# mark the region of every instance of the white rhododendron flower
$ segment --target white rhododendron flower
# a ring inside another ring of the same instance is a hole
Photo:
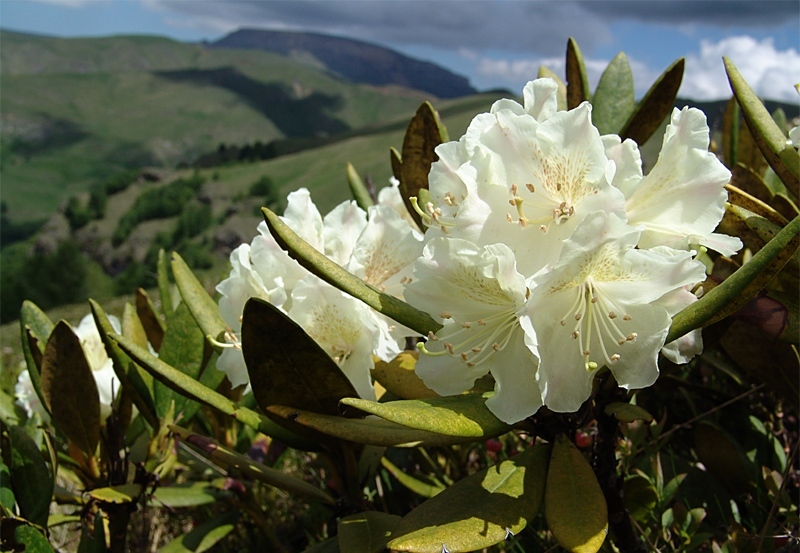
[[[37,415],[42,422],[49,422],[50,418],[46,410],[34,388],[28,369],[24,368],[20,373],[15,384],[14,389],[15,400],[18,405],[22,407],[25,412],[27,417],[30,419]]]
[[[113,361],[109,358],[92,314],[85,316],[73,330],[79,340],[87,362],[91,370],[97,386],[101,411],[101,423],[104,423],[112,411],[112,406],[116,396],[120,390],[120,383],[113,369]],[[15,388],[16,402],[23,407],[28,417],[32,416],[34,412],[38,413],[44,422],[49,418],[33,387],[28,370],[24,370],[19,376]],[[107,316],[115,332],[122,333],[121,326],[119,319],[111,314]]]
[[[529,82],[523,92],[523,106],[509,99],[496,102],[489,113],[477,115],[460,141],[441,144],[429,175],[430,200],[417,208],[427,226],[425,254],[415,265],[414,281],[406,284],[406,300],[443,321],[444,327],[426,342],[416,370],[428,386],[441,394],[458,394],[471,388],[475,380],[490,371],[496,380],[496,393],[486,404],[503,422],[518,422],[544,405],[557,412],[575,412],[590,395],[593,377],[607,366],[621,386],[631,389],[649,386],[658,378],[658,353],[677,363],[686,363],[703,349],[699,330],[665,345],[672,317],[697,299],[691,290],[705,278],[704,266],[694,258],[693,246],[702,245],[730,256],[742,246],[738,238],[713,233],[724,212],[729,171],[708,151],[709,133],[703,113],[693,109],[675,110],[664,137],[661,154],[652,171],[645,177],[637,144],[614,135],[601,137],[591,121],[591,107],[587,102],[570,111],[557,111],[557,84],[548,78]]]
[[[517,272],[513,252],[503,244],[479,246],[462,239],[433,238],[425,247],[424,255],[414,266],[414,279],[406,288],[406,300],[416,307],[429,310],[445,326],[435,335],[430,335],[415,370],[428,387],[442,395],[457,394],[472,387],[476,379],[491,372],[496,382],[495,393],[486,404],[502,421],[515,422],[535,413],[541,404],[539,387],[536,380],[537,359],[526,340],[517,313],[525,305],[527,290],[523,276]]]
[[[624,197],[619,190],[610,185],[616,167],[606,156],[604,143],[591,121],[591,107],[587,102],[572,111],[554,112],[552,93],[540,104],[534,97],[540,87],[549,93],[553,86],[535,81],[528,88],[531,92],[526,103],[543,121],[538,120],[522,106],[510,100],[501,100],[493,106],[491,113],[477,115],[459,142],[443,144],[436,149],[439,159],[432,167],[429,179],[431,196],[435,202],[421,208],[430,226],[429,235],[463,238],[479,245],[504,243],[514,251],[519,271],[529,276],[557,259],[564,239],[568,238],[581,220],[595,210],[613,212],[624,219]]]
[[[667,309],[655,302],[664,295],[704,279],[704,265],[692,258],[692,252],[680,252],[670,255],[635,248],[642,230],[631,227],[612,214],[598,212],[587,217],[565,244],[561,257],[551,270],[534,277],[530,300],[524,310],[523,324],[538,338],[540,362],[538,375],[544,404],[556,412],[575,412],[590,394],[592,378],[598,369],[607,366],[614,375],[619,385],[628,389],[648,387],[658,378],[657,356],[663,345],[671,322]]]
[[[231,330],[226,337],[228,343],[217,363],[218,369],[223,370],[233,386],[249,384],[249,378],[239,342],[244,305],[251,296],[261,298],[280,308],[303,328],[331,357],[348,377],[362,398],[375,398],[369,371],[374,367],[373,355],[384,361],[389,361],[402,351],[406,337],[413,333],[324,282],[303,268],[283,251],[268,231],[265,222],[258,226],[259,233],[250,245],[241,245],[231,255],[231,274],[216,286],[222,296],[219,303],[221,315]],[[369,208],[369,216],[352,201],[341,203],[323,218],[313,203],[307,190],[301,189],[289,195],[287,208],[282,220],[314,248],[374,286],[392,294],[402,294],[404,282],[411,277],[411,265],[422,251],[422,237],[388,204]]]
[[[641,161],[633,142],[628,140],[621,144],[618,137],[604,137],[607,146],[614,152],[609,156],[617,161],[617,173],[614,183],[626,195],[625,208],[629,224],[645,226],[639,247],[648,248],[664,245],[679,249],[687,249],[694,244],[706,246],[727,256],[731,256],[743,246],[739,238],[713,233],[724,213],[727,194],[724,188],[731,178],[731,172],[709,151],[709,130],[704,113],[696,108],[674,109],[666,130],[658,160],[648,175],[642,177]]]

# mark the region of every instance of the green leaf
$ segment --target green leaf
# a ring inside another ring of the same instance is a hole
[[[47,342],[42,365],[42,390],[54,422],[67,438],[89,458],[93,457],[98,446],[100,435],[100,406],[97,386],[77,335],[65,321],[59,321],[54,328]]]
[[[201,481],[197,481],[186,484],[167,486],[159,486],[151,496],[147,503],[148,507],[162,507],[170,509],[186,507],[196,507],[204,505],[212,504],[223,499],[227,493],[213,486],[208,482]]]
[[[393,176],[399,181],[402,175],[402,164],[401,155],[394,147],[390,147],[390,164],[392,171]]]
[[[90,306],[96,326],[100,329],[100,335],[110,359],[115,373],[120,382],[123,389],[129,395],[143,417],[152,428],[158,428],[159,422],[156,414],[152,396],[152,377],[132,361],[109,336],[115,331],[102,307],[96,301],[89,299]]]
[[[568,109],[573,109],[583,102],[591,99],[591,93],[583,55],[576,41],[571,36],[568,41],[566,53],[567,106]]]
[[[113,334],[109,336],[118,343],[122,350],[136,361],[152,375],[175,391],[199,402],[214,408],[246,425],[287,444],[298,449],[313,451],[319,450],[319,445],[294,434],[254,411],[238,404],[162,361],[128,339],[120,335]]]
[[[48,466],[35,442],[20,426],[9,426],[9,447],[11,482],[18,507],[22,517],[42,527],[46,527],[51,499],[54,487],[54,470]]]
[[[291,422],[343,440],[370,445],[389,447],[419,447],[453,445],[474,442],[476,438],[468,437],[450,436],[411,428],[379,418],[351,419],[340,416],[326,415],[279,405],[268,406],[267,411],[277,417]]]
[[[435,485],[427,483],[411,476],[392,463],[387,457],[381,457],[381,465],[405,487],[411,491],[423,497],[431,498],[437,495],[446,489],[442,484]]]
[[[419,355],[418,351],[405,351],[398,354],[391,362],[376,361],[371,376],[393,395],[402,399],[419,399],[439,397],[435,392],[426,387],[423,381],[415,372],[415,366]]]
[[[41,531],[23,519],[8,517],[0,520],[0,534],[4,551],[14,552],[18,551],[28,553],[53,553],[54,551],[47,538],[43,535]]]
[[[185,262],[178,254],[173,252],[171,266],[172,272],[183,300],[186,304],[205,336],[210,336],[215,339],[220,339],[222,334],[226,331],[227,326],[219,313],[218,306]]]
[[[602,135],[609,134],[618,134],[633,112],[635,104],[635,97],[633,75],[626,55],[620,51],[610,63],[602,74],[592,100],[592,121]]]
[[[553,535],[561,546],[569,551],[577,553],[594,553],[600,549],[608,533],[608,518],[605,498],[592,468],[577,448],[562,434],[557,437],[554,444],[547,477],[545,496],[545,515],[548,526]]]
[[[171,314],[173,310],[172,289],[169,276],[170,272],[169,267],[165,253],[163,249],[159,249],[157,263],[157,281],[162,313],[167,317]]]
[[[475,438],[487,438],[502,434],[510,430],[511,426],[497,419],[484,404],[491,392],[484,394],[472,394],[415,400],[405,400],[379,403],[361,399],[349,398],[342,399],[341,403],[354,407],[364,412],[407,427],[452,436]]]
[[[210,549],[218,542],[233,531],[242,514],[238,511],[234,510],[219,515],[205,522],[194,528],[188,533],[177,538],[160,549],[158,553],[201,553]]]
[[[267,302],[257,298],[250,298],[245,305],[242,323],[242,350],[254,395],[259,405],[264,410],[273,405],[301,406],[313,412],[331,415],[339,415],[338,403],[344,397],[358,397],[356,390],[338,366],[330,357],[302,328],[279,309]]]
[[[731,185],[745,193],[765,203],[769,204],[773,197],[772,192],[760,176],[744,165],[738,164],[732,169]],[[787,219],[790,219],[795,217],[791,217]]]
[[[737,495],[747,491],[753,487],[754,483],[744,452],[739,444],[729,435],[718,427],[706,421],[702,421],[695,429],[694,439],[697,456],[709,473],[715,476],[728,490]]]
[[[680,58],[671,64],[653,84],[631,114],[619,133],[622,140],[630,138],[636,142],[639,146],[643,146],[672,112],[677,94],[682,82],[685,62],[684,58]]]
[[[91,498],[102,503],[115,504],[124,504],[136,502],[142,494],[143,488],[141,484],[130,483],[114,486],[98,488],[89,491],[88,493]]]
[[[633,475],[625,480],[623,487],[623,495],[625,507],[629,512],[632,517],[641,522],[646,521],[658,503],[658,494],[656,488],[646,477],[639,475]]]
[[[622,422],[632,422],[638,420],[642,420],[646,422],[650,422],[653,420],[653,416],[644,409],[636,405],[620,402],[613,402],[604,407],[604,413],[610,416],[614,416],[618,420]]]
[[[332,505],[336,505],[336,500],[324,491],[312,485],[248,458],[221,445],[213,439],[190,432],[180,427],[169,425],[170,430],[178,435],[183,442],[190,445],[218,465],[227,470],[234,470],[251,478],[281,489],[295,495]]]
[[[731,313],[731,306],[735,303],[751,299],[768,283],[793,256],[800,246],[798,235],[800,231],[800,217],[796,217],[745,264],[723,282],[709,291],[696,302],[674,316],[666,344],[695,329],[708,324],[714,320]]]
[[[340,551],[338,544],[338,536],[334,536],[323,541],[305,550],[303,553],[339,553]]]
[[[726,104],[723,116],[722,129],[722,149],[723,159],[727,167],[732,168],[738,165],[738,146],[741,112],[735,97],[731,97]]]
[[[162,341],[164,336],[165,328],[163,321],[156,313],[155,307],[146,291],[139,287],[136,292],[136,296],[135,300],[136,306],[136,311],[144,329],[148,341],[156,352],[160,351]]]
[[[0,512],[2,512],[5,517],[11,514],[16,502],[12,486],[10,471],[1,455],[0,458]]]
[[[402,164],[400,168],[400,192],[406,208],[420,228],[424,228],[419,215],[413,207],[409,198],[418,196],[419,190],[428,188],[428,176],[432,163],[438,161],[438,156],[434,150],[438,145],[447,140],[446,131],[442,132],[442,128],[437,114],[429,102],[424,102],[419,108],[411,120],[405,134],[402,149]]]
[[[375,203],[363,181],[353,165],[348,162],[346,169],[348,183],[352,194],[358,206],[363,209],[366,210]]]
[[[438,331],[442,326],[427,314],[394,297],[381,292],[350,273],[305,242],[275,214],[266,208],[262,208],[266,223],[276,242],[304,267],[323,280],[363,302],[369,306],[403,325],[424,335]]]
[[[523,530],[539,511],[544,492],[550,446],[541,444],[532,447],[513,457],[463,479],[436,496],[425,502],[405,516],[392,534],[392,538],[388,545],[391,550],[439,553],[446,547],[450,552],[473,551],[492,546]]]
[[[185,303],[181,302],[176,310],[169,317],[167,329],[164,335],[159,358],[165,363],[179,370],[191,378],[196,380],[199,375],[203,361],[205,338]],[[181,394],[176,394],[169,388],[157,381],[154,385],[154,400],[157,413],[160,419],[164,417],[172,401],[175,401],[174,412],[176,416],[186,408],[187,398]]]
[[[727,57],[723,57],[726,70],[731,87],[740,106],[746,123],[756,143],[770,166],[795,198],[800,197],[800,153],[791,145],[787,144],[786,138],[782,130],[777,126],[767,110],[733,64]]]
[[[49,413],[41,388],[41,382],[40,377],[42,356],[44,352],[46,342],[52,331],[54,325],[47,315],[33,302],[25,300],[22,305],[20,314],[21,344],[33,387],[42,404]],[[34,351],[31,345],[32,339],[36,346]]]
[[[392,531],[401,520],[400,516],[374,511],[368,511],[341,518],[337,524],[338,541],[340,550],[352,553],[381,553],[385,548]]]
[[[558,84],[557,99],[557,108],[559,111],[563,111],[567,109],[567,88],[563,81],[551,70],[545,66],[539,66],[538,74],[538,78],[551,78]]]

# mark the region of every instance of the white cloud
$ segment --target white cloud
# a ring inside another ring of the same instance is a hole
[[[792,86],[800,81],[800,53],[792,47],[786,50],[777,50],[771,37],[760,41],[748,36],[727,37],[716,43],[706,40],[701,41],[700,52],[688,55],[686,59],[686,69],[680,93],[681,96],[697,100],[713,100],[729,98],[732,94],[725,74],[722,56],[727,56],[736,66],[744,78],[760,97],[769,99],[796,102],[799,96]]]
[[[73,8],[81,8],[88,5],[92,0],[33,0],[42,3],[44,3],[62,7]]]

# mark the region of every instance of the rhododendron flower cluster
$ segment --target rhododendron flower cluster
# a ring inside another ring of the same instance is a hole
[[[557,412],[575,412],[590,395],[593,377],[606,366],[621,386],[631,389],[652,385],[658,376],[657,358],[660,351],[676,362],[685,362],[702,349],[699,332],[664,347],[672,315],[696,299],[690,289],[705,278],[704,265],[695,258],[700,245],[730,256],[742,246],[738,239],[712,232],[723,216],[729,172],[708,150],[709,132],[703,113],[695,109],[674,110],[657,163],[644,177],[637,144],[614,135],[601,136],[591,121],[591,105],[584,103],[570,111],[556,111],[556,82],[541,78],[525,86],[523,106],[509,99],[496,102],[489,113],[476,116],[461,140],[437,147],[438,161],[431,167],[429,187],[432,200],[419,209],[428,225],[424,255],[415,265],[413,282],[407,286],[406,298],[412,305],[430,312],[445,325],[425,346],[416,371],[430,388],[445,395],[469,390],[476,379],[490,372],[495,378],[495,394],[486,404],[501,419],[511,424],[535,413],[543,405]]]
[[[423,237],[404,211],[396,186],[383,190],[378,204],[366,212],[346,201],[322,219],[305,190],[292,193],[283,220],[308,243],[362,279],[432,315],[443,327],[428,335],[415,370],[429,388],[442,395],[460,394],[489,372],[495,380],[495,391],[486,404],[499,419],[511,424],[532,415],[543,405],[557,412],[575,412],[590,395],[595,375],[607,368],[624,389],[644,388],[656,382],[659,353],[680,364],[703,350],[699,330],[665,345],[672,316],[697,299],[692,291],[705,277],[704,265],[695,258],[702,247],[730,256],[741,247],[740,239],[713,232],[724,212],[730,173],[709,150],[709,131],[703,112],[688,108],[674,110],[655,166],[644,176],[638,145],[615,135],[601,136],[592,122],[592,107],[588,102],[568,111],[557,111],[557,84],[548,78],[529,82],[523,92],[523,105],[509,99],[497,101],[489,112],[475,116],[461,140],[440,144],[429,175],[429,202],[415,204],[426,228]],[[279,248],[262,223],[252,244],[241,246],[231,254],[232,274],[218,286],[221,313],[233,331],[219,364],[235,386],[248,382],[237,339],[244,302],[250,297],[261,297],[282,309],[312,336],[340,366],[362,397],[373,397],[370,377],[373,355],[387,362],[401,350],[403,337],[413,334],[304,270]]]
[[[235,249],[230,256],[232,267],[230,276],[218,284],[220,312],[230,329],[225,348],[217,364],[234,386],[246,385],[249,380],[239,341],[244,304],[251,297],[258,297],[278,307],[296,322],[326,351],[342,370],[362,398],[375,399],[370,373],[374,365],[373,355],[388,362],[403,350],[406,336],[415,334],[371,309],[358,300],[342,292],[313,275],[288,256],[271,236],[264,222],[258,226],[259,233],[250,244],[244,244]],[[396,187],[390,187],[382,195],[381,202],[366,212],[351,201],[341,203],[323,219],[305,188],[290,194],[283,221],[312,246],[368,283],[389,293],[402,294],[402,285],[411,275],[411,266],[422,251],[422,237],[396,209],[404,209]]]

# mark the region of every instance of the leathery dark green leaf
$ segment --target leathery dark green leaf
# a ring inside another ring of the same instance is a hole
[[[331,415],[339,415],[339,401],[345,397],[359,397],[355,389],[333,360],[328,355],[300,326],[277,308],[265,301],[252,297],[245,304],[242,323],[242,350],[254,395],[259,405],[264,410],[273,405],[285,405],[293,407],[302,407],[313,412]]]
[[[41,380],[43,394],[50,410],[54,422],[69,440],[89,457],[94,456],[100,437],[100,406],[97,386],[77,335],[65,321],[59,321],[54,328],[47,343],[43,360]]]
[[[684,58],[680,58],[671,64],[654,83],[637,105],[627,122],[623,126],[620,136],[623,141],[629,138],[633,140],[640,146],[645,144],[671,112],[681,84],[684,71],[685,62]]]
[[[582,53],[576,41],[571,36],[568,41],[566,55],[567,104],[567,109],[573,109],[583,102],[591,99],[591,95],[590,91],[588,78]]]
[[[39,526],[46,527],[49,513],[50,501],[54,486],[54,469],[49,468],[42,455],[32,438],[19,426],[8,426],[10,442],[10,467],[12,485],[21,516]]]
[[[417,196],[420,189],[428,189],[428,176],[432,164],[439,159],[434,149],[443,142],[438,116],[429,102],[424,102],[419,108],[410,122],[405,134],[402,149],[402,163],[400,169],[400,190],[405,206],[420,228],[423,228],[420,217],[413,208],[409,198]]]
[[[544,444],[538,444],[508,459],[461,480],[437,495],[423,503],[404,517],[392,534],[388,547],[393,550],[426,553],[441,553],[444,546],[450,553],[473,551],[492,546],[521,531],[539,512],[544,494],[550,447]]]
[[[218,306],[179,254],[173,252],[171,266],[173,275],[183,300],[186,304],[205,336],[210,336],[215,339],[221,339],[221,335],[226,331],[227,326],[219,313]]]

